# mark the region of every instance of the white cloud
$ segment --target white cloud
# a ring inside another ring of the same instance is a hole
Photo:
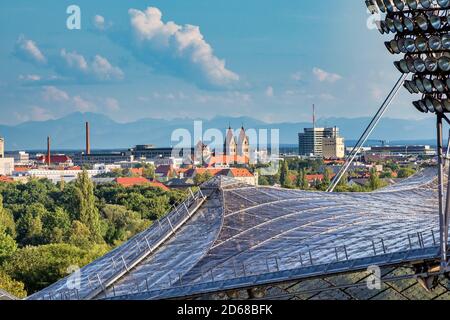
[[[226,68],[225,61],[218,58],[213,54],[213,49],[204,39],[199,27],[189,24],[182,26],[171,21],[166,23],[162,21],[162,13],[158,8],[150,7],[143,11],[132,9],[129,10],[132,28],[134,35],[134,48],[136,56],[142,61],[154,67],[171,74],[193,81],[197,85],[201,87],[214,88],[229,88],[236,84],[239,80],[239,76]]]
[[[74,51],[72,52],[68,52],[63,48],[60,53],[61,61],[57,65],[58,72],[69,76],[71,75],[76,77],[80,80],[91,80],[106,81],[119,80],[123,79],[124,75],[123,71],[119,68],[114,66],[105,58],[99,55],[95,56],[92,61],[88,61],[84,56]]]
[[[47,58],[43,54],[34,41],[27,39],[22,34],[17,41],[15,46],[14,53],[17,57],[23,60],[39,65],[43,65],[47,63]]]
[[[268,97],[273,97],[274,95],[274,90],[272,86],[268,86],[270,87],[267,87],[265,91],[265,95]]]
[[[95,15],[93,21],[95,27],[100,30],[104,30],[105,28],[105,18],[103,16],[99,15]]]
[[[313,69],[313,73],[316,78],[321,82],[325,82],[334,83],[337,81],[342,79],[342,76],[339,75],[334,73],[330,73],[322,69],[316,67],[314,68]]]
[[[34,74],[29,74],[25,75],[19,75],[19,80],[30,81],[37,81],[41,80],[41,76]]]
[[[293,80],[298,81],[302,80],[302,74],[301,72],[297,72],[293,74],[292,73],[291,77]]]
[[[119,101],[113,98],[107,97],[109,98],[106,98],[104,103],[107,110],[113,112],[120,110],[120,106]]]
[[[48,110],[38,106],[33,105],[33,106],[28,107],[25,113],[14,112],[14,114],[15,118],[21,122],[32,121],[44,121],[55,118],[53,117],[55,116],[48,111]]]
[[[76,110],[82,112],[94,111],[97,109],[96,108],[95,104],[91,102],[86,100],[80,96],[76,95],[78,96],[74,96],[72,100],[73,102],[73,104]]]
[[[48,58],[43,55],[33,40],[28,40],[21,36],[17,41],[14,53],[19,59],[54,70],[58,76],[50,79],[54,83],[63,81],[68,82],[101,82],[122,80],[125,77],[123,71],[118,67],[114,66],[104,57],[100,55],[95,55],[92,59],[88,59],[75,51],[68,51],[64,48],[60,50],[58,54],[49,55]],[[20,79],[37,81],[43,79],[31,78],[19,77]]]
[[[45,86],[42,95],[44,99],[44,100],[49,101],[58,101],[58,102],[71,100],[68,94],[68,93],[64,91],[53,86]]]

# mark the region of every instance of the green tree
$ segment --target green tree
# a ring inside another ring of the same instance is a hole
[[[61,207],[57,207],[54,212],[47,212],[43,215],[42,219],[43,225],[43,236],[47,243],[63,243],[65,236],[69,231],[71,227],[71,222],[69,214]]]
[[[91,235],[91,240],[94,242],[99,243],[102,241],[101,237],[100,218],[98,210],[95,202],[94,187],[92,182],[90,179],[86,170],[84,170],[79,176],[75,183],[76,187],[76,196],[78,204],[78,210],[79,214],[77,218],[81,222],[88,227]]]
[[[258,177],[258,184],[262,186],[265,186],[270,185],[269,181],[266,176],[259,174]]]
[[[4,272],[0,269],[0,289],[2,289],[9,293],[18,298],[24,298],[28,295],[24,288],[24,284],[18,281],[16,281],[9,276]]]
[[[1,192],[0,195],[0,233],[4,232],[14,238],[16,237],[16,227],[14,219],[11,213],[3,207],[3,198]]]
[[[196,185],[200,185],[208,181],[213,177],[209,170],[205,170],[205,172],[204,173],[200,173],[196,174],[194,178],[194,182]]]
[[[18,219],[17,223],[18,239],[20,244],[25,245],[38,245],[43,243],[43,232],[42,217],[47,214],[46,208],[40,203],[36,203],[27,207],[25,213]]]
[[[77,220],[76,220],[72,222],[72,224],[69,235],[67,239],[67,243],[76,246],[80,248],[87,248],[91,246],[91,240],[92,238],[91,233],[88,227],[81,222]]]
[[[285,188],[292,187],[292,184],[290,179],[289,172],[288,162],[285,160],[282,165],[280,169],[280,182],[281,186]]]
[[[3,232],[0,232],[0,265],[10,257],[13,255],[17,248],[17,245],[14,239],[9,235]]]
[[[325,168],[324,173],[323,183],[328,186],[331,182],[331,177],[332,173],[330,169],[329,168]]]
[[[124,241],[125,241],[135,234],[139,233],[149,227],[150,222],[142,219],[139,213],[128,210],[125,207],[117,205],[106,205],[102,210],[103,215],[107,224],[107,229],[105,233],[105,239],[107,243],[115,245],[119,244]]]
[[[375,168],[372,168],[370,171],[370,175],[368,183],[369,188],[373,191],[378,189],[382,186],[382,182]]]
[[[154,180],[155,178],[155,167],[151,164],[144,164],[143,167],[143,176],[147,178],[147,179]]]
[[[73,265],[81,267],[92,261],[107,252],[108,246],[92,246],[87,249],[82,249],[66,244],[51,244],[34,247],[30,246],[17,250],[10,259],[3,264],[3,268],[4,272],[14,279],[23,282],[28,293],[33,293],[46,287],[64,277],[68,274],[68,267]]]
[[[411,176],[416,172],[413,168],[407,167],[403,168],[401,168],[398,172],[398,178],[407,178]]]

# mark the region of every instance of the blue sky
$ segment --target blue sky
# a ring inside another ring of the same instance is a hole
[[[395,58],[388,53],[383,44],[383,38],[378,32],[367,28],[368,15],[363,1],[347,0],[302,1],[280,0],[222,0],[104,1],[64,0],[17,1],[5,0],[0,3],[0,102],[2,124],[17,124],[25,121],[55,119],[76,111],[103,113],[122,123],[142,118],[211,118],[218,115],[235,116],[249,116],[269,122],[293,122],[311,120],[311,104],[316,103],[318,117],[355,117],[372,115],[399,76],[392,63]],[[387,116],[399,118],[422,118],[410,104],[412,97],[403,89]],[[68,30],[66,26],[66,8],[73,3],[81,8],[81,30]]]

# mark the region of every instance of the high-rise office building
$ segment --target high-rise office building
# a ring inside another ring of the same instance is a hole
[[[344,139],[339,136],[339,129],[335,127],[331,128],[305,128],[303,133],[299,133],[299,155],[310,156],[329,158],[343,158],[345,155],[345,150]]]

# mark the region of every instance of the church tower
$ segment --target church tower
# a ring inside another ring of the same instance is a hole
[[[239,134],[237,146],[237,152],[238,156],[245,157],[249,157],[249,139],[247,135],[246,134],[244,127],[242,126]]]
[[[224,148],[225,155],[230,156],[236,156],[237,152],[237,145],[233,130],[232,131],[231,125],[228,129],[225,141]]]

